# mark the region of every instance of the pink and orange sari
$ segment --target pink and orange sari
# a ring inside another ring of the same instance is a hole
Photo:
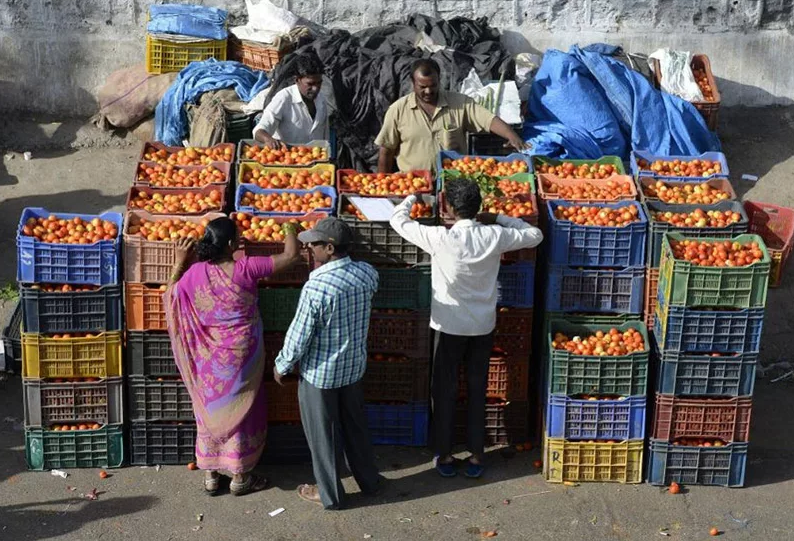
[[[176,363],[192,400],[197,424],[196,454],[198,467],[204,470],[224,470],[234,473],[244,473],[256,466],[264,448],[267,431],[266,400],[264,377],[263,325],[257,307],[257,281],[272,272],[272,260],[268,258],[244,258],[236,262],[234,276],[230,278],[221,267],[207,263],[194,263],[177,283],[167,289],[164,296],[168,326]]]

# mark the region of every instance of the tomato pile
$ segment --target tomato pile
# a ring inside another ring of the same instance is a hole
[[[584,182],[574,185],[560,184],[543,178],[542,182],[545,193],[558,196],[563,199],[570,200],[616,200],[623,196],[632,196],[631,184],[627,182],[617,182],[613,180],[609,180],[602,184],[598,185],[588,182]]]
[[[420,201],[418,201],[412,205],[410,212],[410,218],[415,220],[419,218],[430,218],[433,214],[432,206]],[[343,214],[352,215],[361,221],[367,221],[367,218],[352,204],[348,204],[344,206]]]
[[[590,401],[610,401],[621,400],[623,397],[616,395],[601,395],[597,396],[584,394],[583,395],[579,395],[575,397],[576,399]]]
[[[711,102],[715,101],[714,95],[708,78],[705,70],[701,69],[693,69],[693,74],[702,93],[704,97],[705,101]]]
[[[605,179],[618,172],[614,165],[606,164],[584,163],[578,166],[571,162],[564,162],[559,165],[541,164],[536,173],[552,174],[564,179]]]
[[[297,213],[305,214],[317,209],[330,209],[332,206],[332,198],[319,191],[314,191],[303,194],[287,193],[255,194],[251,192],[243,192],[240,203],[241,206],[249,207],[253,207],[262,212]]]
[[[193,222],[177,219],[149,220],[141,219],[139,224],[135,225],[130,225],[127,234],[134,236],[139,236],[150,241],[175,241],[181,238],[201,239],[210,220],[204,218],[198,222]]]
[[[453,160],[449,159],[444,159],[442,163],[442,169],[457,170],[464,174],[469,174],[481,172],[491,176],[503,177],[510,176],[517,173],[524,173],[528,172],[528,165],[525,160],[501,161],[501,162],[494,158],[485,158],[473,156],[465,156],[461,158]]]
[[[763,252],[758,243],[754,242],[742,244],[731,240],[711,242],[692,239],[679,241],[671,240],[670,243],[674,258],[688,261],[698,266],[717,267],[739,267],[746,266],[759,262],[763,259]]]
[[[146,183],[153,187],[198,188],[214,183],[226,183],[226,175],[220,170],[211,165],[205,167],[201,169],[187,170],[180,167],[169,165],[164,166],[160,165],[153,166],[142,163],[139,167],[136,183]]]
[[[233,149],[230,147],[221,148],[217,147],[203,148],[188,147],[172,153],[165,149],[155,150],[147,146],[148,151],[143,154],[143,161],[154,162],[163,165],[179,165],[183,166],[196,165],[208,165],[214,162],[230,162],[234,161]]]
[[[47,380],[47,382],[58,383],[89,383],[96,382],[100,381],[100,378],[94,377],[88,377],[82,378],[78,377],[76,378],[56,378],[51,380]]]
[[[693,184],[695,183],[665,183],[661,181],[657,181],[653,185],[643,186],[643,192],[646,197],[657,199],[670,204],[703,204],[707,205],[730,199],[731,193],[712,187],[707,183]]]
[[[726,445],[726,443],[718,439],[712,438],[679,438],[673,441],[673,445],[681,446],[700,447],[722,447]]]
[[[290,219],[285,222],[271,218],[252,216],[246,213],[236,212],[231,217],[235,222],[242,237],[251,242],[284,242],[285,235],[282,230],[283,223],[292,223],[301,227],[305,230],[312,229],[318,220],[316,219],[308,220]]]
[[[650,212],[652,219],[656,221],[669,223],[677,227],[712,228],[723,228],[735,223],[741,222],[742,217],[740,213],[736,212],[713,210],[705,211],[699,208],[689,213],[659,212]]]
[[[57,334],[47,335],[47,338],[59,340],[63,339],[82,338],[96,338],[99,334],[89,333],[65,333],[61,334]]]
[[[521,201],[515,198],[497,198],[489,197],[484,199],[482,206],[483,212],[506,215],[512,217],[523,217],[531,215],[534,209],[531,201]]]
[[[305,165],[317,161],[328,161],[327,149],[320,147],[296,146],[288,147],[284,145],[280,148],[274,149],[264,146],[254,145],[252,146],[245,146],[242,153],[245,160],[255,161],[267,165]]]
[[[22,228],[22,235],[33,237],[38,241],[57,244],[90,244],[104,240],[114,240],[118,235],[118,228],[114,223],[96,218],[86,221],[78,217],[67,219],[59,218],[55,215],[50,215],[46,218],[29,218]]]
[[[186,214],[207,212],[220,209],[222,196],[221,190],[211,190],[207,195],[195,192],[189,192],[177,194],[165,194],[155,193],[151,194],[141,191],[136,194],[130,201],[130,208],[143,210],[155,214]]]
[[[622,332],[615,328],[605,331],[598,331],[594,334],[583,338],[578,336],[570,338],[562,333],[556,333],[552,342],[552,348],[558,350],[565,350],[575,354],[593,356],[619,356],[647,350],[642,334],[638,330],[630,328]]]
[[[96,430],[100,429],[101,425],[97,423],[92,423],[90,424],[87,423],[83,424],[69,424],[53,425],[51,428],[52,431],[75,431]]]
[[[321,186],[333,186],[333,176],[330,171],[314,172],[299,169],[294,171],[281,171],[274,173],[267,173],[254,168],[243,171],[243,182],[257,185],[262,188],[269,189],[276,189],[280,188],[291,189],[309,189]]]
[[[30,286],[31,289],[40,290],[46,293],[75,292],[80,292],[95,291],[99,289],[97,286],[84,286],[65,284],[35,284]]]
[[[407,173],[366,173],[342,174],[340,181],[340,191],[365,195],[398,195],[405,196],[420,192],[429,192],[431,188],[430,183],[424,175],[409,172]]]
[[[664,176],[697,177],[707,177],[722,172],[722,167],[719,161],[695,159],[688,161],[683,161],[679,159],[667,160],[657,160],[651,163],[643,159],[639,159],[638,164],[641,170],[648,170],[657,175]]]
[[[527,182],[519,182],[506,179],[497,181],[497,188],[507,197],[513,197],[519,195],[531,194],[531,184]]]
[[[558,206],[555,210],[554,214],[556,219],[570,221],[578,225],[606,227],[622,227],[640,220],[639,215],[639,210],[636,206],[628,205],[614,209],[594,206],[575,206]]]

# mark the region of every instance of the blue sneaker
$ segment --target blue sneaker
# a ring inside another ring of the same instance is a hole
[[[481,477],[484,471],[484,466],[481,464],[476,464],[468,461],[468,465],[464,473],[464,475],[468,478],[476,479]]]
[[[454,461],[449,463],[443,463],[439,462],[439,457],[435,457],[435,468],[439,474],[443,477],[448,478],[455,477],[457,474]]]

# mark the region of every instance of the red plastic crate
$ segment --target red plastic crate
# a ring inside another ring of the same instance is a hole
[[[429,357],[431,349],[429,320],[430,316],[429,311],[385,310],[372,310],[368,338],[368,353],[373,354],[377,353],[403,355],[415,358],[425,358]]]
[[[394,356],[375,354],[368,358],[366,371],[363,380],[365,399],[372,402],[419,402],[428,400],[430,385],[430,361],[428,357],[414,359],[403,356]]]
[[[681,438],[718,438],[725,443],[740,442],[748,442],[752,404],[752,397],[718,398],[688,398],[657,393],[654,414],[654,425],[653,438],[673,442]]]
[[[298,381],[295,379],[288,379],[283,382],[283,386],[274,381],[265,383],[267,396],[267,419],[269,423],[278,422],[300,422],[300,412],[298,400]]]
[[[771,204],[751,201],[744,201],[744,207],[749,219],[749,231],[762,237],[770,255],[771,263],[769,282],[769,287],[776,287],[780,285],[784,267],[794,245],[794,209]]]
[[[503,352],[512,358],[523,358],[527,359],[532,349],[532,333],[534,312],[532,308],[519,308],[497,307],[496,326],[494,333],[494,348]]]
[[[488,382],[486,394],[487,398],[526,401],[528,397],[529,375],[529,361],[510,361],[504,358],[492,357],[489,363]],[[458,393],[459,399],[465,400],[468,395],[466,373],[466,367],[460,364],[459,369]]]

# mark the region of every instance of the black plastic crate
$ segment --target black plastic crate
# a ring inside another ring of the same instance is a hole
[[[254,116],[240,112],[227,112],[225,121],[226,135],[226,141],[237,144],[242,140],[251,138],[254,126]]]
[[[181,380],[173,379],[151,378],[143,376],[128,376],[127,385],[129,400],[129,420],[133,422],[144,421],[148,422],[165,421],[194,421],[194,414],[191,399],[185,385]]]
[[[130,461],[131,465],[178,465],[190,463],[195,460],[196,423],[132,423],[130,430],[131,456]]]
[[[31,287],[21,287],[20,292],[23,309],[24,326],[27,332],[38,333],[90,333],[121,330],[122,308],[120,285],[108,285],[93,291],[63,292],[45,292],[40,289]]]
[[[306,464],[311,462],[311,455],[302,425],[296,424],[268,425],[267,443],[259,463],[266,464]]]
[[[125,369],[127,375],[139,375],[153,377],[168,377],[180,375],[174,359],[170,338],[167,332],[159,331],[131,331],[127,333],[126,354],[126,364]]]
[[[468,155],[489,156],[506,156],[516,151],[510,147],[505,147],[506,140],[497,135],[489,133],[469,133],[467,138],[468,140]],[[513,129],[520,133],[522,129],[522,125],[512,125]]]

